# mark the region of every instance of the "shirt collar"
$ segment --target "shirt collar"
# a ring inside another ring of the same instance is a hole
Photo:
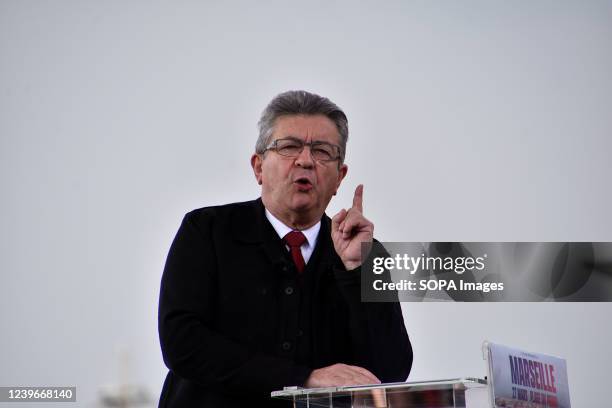
[[[265,209],[265,213],[267,218],[281,239],[288,233],[294,230],[287,226],[281,221],[274,216],[268,209]],[[313,248],[316,244],[317,239],[321,226],[321,220],[314,225],[308,229],[300,230],[305,236],[309,247]]]

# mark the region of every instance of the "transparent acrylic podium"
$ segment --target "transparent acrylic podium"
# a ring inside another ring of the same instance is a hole
[[[460,408],[490,408],[488,390],[486,380],[471,378],[419,382],[390,383],[376,385],[318,388],[308,389],[296,387],[287,387],[283,390],[272,392],[271,397],[293,401],[294,408],[316,408],[320,407],[339,408]]]

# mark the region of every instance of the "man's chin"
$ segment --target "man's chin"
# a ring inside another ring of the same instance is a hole
[[[310,197],[298,196],[293,198],[291,205],[292,210],[298,213],[302,213],[306,214],[312,211],[316,208],[316,203]]]

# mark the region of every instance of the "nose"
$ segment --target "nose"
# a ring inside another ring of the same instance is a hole
[[[296,166],[306,168],[312,168],[314,165],[314,160],[311,153],[310,146],[304,146],[304,147],[301,153],[296,157],[295,162]]]

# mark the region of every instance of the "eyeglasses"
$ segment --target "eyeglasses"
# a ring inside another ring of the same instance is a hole
[[[298,157],[302,152],[305,146],[309,146],[311,155],[314,160],[321,162],[335,161],[341,158],[341,148],[338,146],[330,143],[319,141],[305,142],[296,138],[282,138],[273,141],[264,151],[272,150],[285,157]]]

